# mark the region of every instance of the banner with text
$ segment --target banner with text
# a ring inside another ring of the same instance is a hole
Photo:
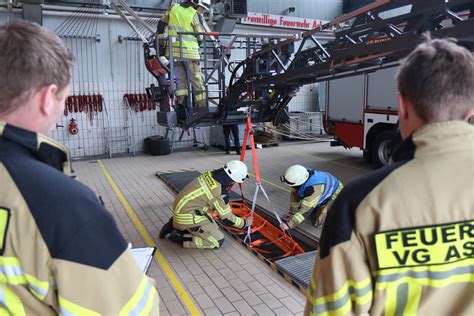
[[[241,18],[241,23],[243,24],[263,26],[283,28],[299,29],[306,30],[311,30],[321,25],[328,23],[330,21],[312,19],[269,14],[252,12],[248,12],[247,16]]]

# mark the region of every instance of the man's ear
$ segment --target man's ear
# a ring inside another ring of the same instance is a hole
[[[407,120],[408,118],[409,113],[408,112],[407,104],[404,98],[401,94],[402,93],[398,93],[397,97],[398,107],[398,111],[400,119],[402,119]]]
[[[38,94],[40,105],[40,110],[43,115],[48,116],[54,113],[56,105],[58,101],[58,95],[57,97],[58,91],[58,87],[54,84],[49,85],[38,90],[37,94]]]

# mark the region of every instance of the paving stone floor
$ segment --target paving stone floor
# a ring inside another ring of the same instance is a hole
[[[159,240],[158,235],[161,228],[168,220],[175,195],[164,183],[155,176],[155,172],[174,171],[189,169],[203,171],[220,167],[223,163],[231,159],[238,159],[237,155],[226,155],[221,151],[212,148],[208,151],[201,150],[180,152],[165,156],[143,156],[101,159],[107,170],[170,266],[197,307],[206,315],[302,315],[306,299],[302,293],[232,238],[227,238],[221,249],[208,251],[184,249],[167,240]],[[289,165],[299,163],[311,168],[316,168],[330,172],[341,179],[344,183],[372,169],[364,163],[360,150],[345,150],[341,148],[331,148],[328,143],[312,143],[291,142],[257,151],[263,184],[267,191],[277,212],[284,215],[289,208],[289,189],[279,182],[279,177]],[[104,175],[97,160],[75,161],[73,166],[80,180],[101,196],[107,208],[115,219],[120,230],[128,241],[135,247],[145,246],[145,242]],[[159,264],[153,261],[148,274],[156,279],[160,300],[161,315],[187,315],[187,310],[176,291],[166,277]],[[255,189],[254,178],[250,177],[244,191],[247,197],[252,197]],[[269,207],[261,195],[257,202],[265,207]],[[249,152],[246,161],[252,174],[251,157]],[[309,224],[302,229],[314,229]]]

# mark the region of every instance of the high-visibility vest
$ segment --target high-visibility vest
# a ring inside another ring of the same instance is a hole
[[[322,204],[330,197],[335,193],[339,185],[339,180],[332,175],[328,173],[315,170],[313,175],[302,185],[300,187],[297,192],[297,196],[301,201],[304,197],[304,193],[307,188],[314,185],[324,185],[324,191],[319,201],[317,206]]]
[[[186,8],[180,5],[174,5],[170,10],[169,15],[168,30],[169,40],[172,42],[173,58],[200,59],[199,48],[199,44],[196,36],[189,34],[181,34],[181,40],[177,32],[194,32],[192,24],[197,11],[191,6]],[[169,57],[169,50],[166,51],[166,56]]]

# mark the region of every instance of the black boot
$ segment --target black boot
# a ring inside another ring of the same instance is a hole
[[[175,110],[178,122],[179,121],[185,121],[187,117],[186,110],[186,109],[185,105],[179,104],[175,106]]]
[[[181,244],[183,243],[184,235],[185,234],[181,231],[174,229],[173,229],[169,235],[168,239],[169,239],[174,242]]]
[[[197,110],[193,115],[193,116],[187,119],[186,122],[186,126],[189,127],[196,125],[204,118],[209,115],[209,110],[205,107],[199,107],[201,108],[197,108]]]
[[[170,220],[164,225],[160,231],[159,236],[160,239],[165,239],[168,234],[172,233],[173,229],[173,220],[171,217]]]

